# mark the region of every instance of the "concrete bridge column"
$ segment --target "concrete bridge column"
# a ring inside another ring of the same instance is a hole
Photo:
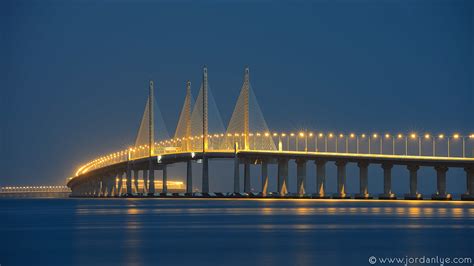
[[[245,159],[244,164],[244,192],[247,193],[251,193],[251,187],[250,170],[250,164],[248,159]]]
[[[444,166],[436,166],[435,169],[437,173],[437,193],[432,195],[432,199],[435,200],[448,200],[452,199],[452,198],[451,194],[447,194],[446,189],[446,172],[448,171],[448,167]]]
[[[317,160],[315,161],[316,167],[316,192],[315,197],[318,198],[328,198],[325,194],[326,173],[326,161],[324,160]]]
[[[88,181],[86,187],[87,185],[87,195],[91,197],[94,195],[94,189],[92,181]]]
[[[209,193],[209,161],[206,155],[204,153],[202,161],[203,162],[202,171],[202,193]]]
[[[115,183],[115,175],[113,174],[109,174],[107,180],[106,185],[107,183],[107,197],[112,197]]]
[[[138,194],[139,192],[138,186],[139,182],[139,169],[134,169],[133,172],[133,181],[135,193]]]
[[[107,175],[100,177],[100,182],[101,188],[100,195],[101,197],[105,197],[107,192],[107,185],[108,179],[108,175]]]
[[[240,193],[240,164],[239,159],[237,155],[238,154],[235,154],[234,161],[234,193]]]
[[[146,169],[142,171],[143,187],[142,191],[143,195],[147,195],[148,191],[148,170]]]
[[[287,186],[288,182],[288,159],[286,158],[282,158],[278,159],[278,191],[281,197],[288,194],[288,190]]]
[[[467,167],[465,168],[466,176],[466,183],[467,189],[466,193],[461,196],[461,199],[464,200],[474,200],[474,167]]]
[[[100,196],[101,188],[100,180],[99,178],[95,178],[93,182],[94,188],[94,197],[98,197]]]
[[[392,194],[391,185],[391,171],[393,167],[393,165],[389,163],[385,163],[381,165],[384,171],[384,193],[379,195],[379,199],[396,199],[396,196],[393,192]]]
[[[297,192],[299,196],[303,196],[306,192],[305,190],[306,182],[306,160],[304,159],[298,159],[296,160],[297,168]]]
[[[340,199],[345,199],[350,198],[350,196],[346,194],[345,185],[346,187],[346,169],[347,161],[341,161],[343,160],[339,161],[336,161],[337,171],[337,188],[338,192],[333,195],[333,198]]]
[[[187,164],[187,169],[186,186],[186,192],[187,194],[191,194],[192,192],[192,160],[188,160],[186,164]]]
[[[129,165],[127,166],[126,175],[126,196],[132,196],[132,173],[131,166]]]
[[[408,165],[407,168],[409,170],[410,182],[410,193],[406,194],[405,195],[405,199],[410,200],[421,200],[422,198],[422,196],[419,192],[418,194],[417,184],[418,186],[417,177],[417,171],[419,170],[419,166],[417,165]]]
[[[149,163],[149,169],[148,167],[149,175],[149,185],[148,196],[154,196],[155,192],[155,178],[154,180],[155,174],[155,169],[153,161],[150,156]]]
[[[366,161],[360,161],[362,162],[358,162],[359,172],[359,177],[360,189],[359,193],[354,197],[357,199],[370,199],[372,198],[369,193],[368,190],[368,171],[369,163]]]
[[[269,181],[268,170],[268,164],[266,160],[262,160],[261,165],[261,169],[262,187],[262,196],[267,196],[268,190]]]
[[[162,169],[162,194],[166,194],[168,191],[167,182],[168,178],[167,177],[167,165],[165,164],[163,164]]]
[[[120,171],[117,173],[118,181],[118,187],[115,195],[120,197],[121,195],[122,197],[123,185],[123,173],[124,172]]]

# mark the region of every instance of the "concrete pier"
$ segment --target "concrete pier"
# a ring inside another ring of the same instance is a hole
[[[119,171],[117,174],[118,182],[117,187],[117,191],[116,196],[122,196],[123,186],[123,172]]]
[[[149,165],[148,169],[149,173],[149,187],[148,194],[149,196],[153,196],[155,193],[155,178],[154,180],[155,175],[155,171],[154,164],[151,158],[151,156],[149,160]]]
[[[406,194],[404,198],[408,200],[421,200],[422,196],[418,191],[417,173],[419,169],[419,165],[408,165],[407,168],[409,172],[410,184],[410,193]]]
[[[192,176],[192,160],[188,160],[186,163],[187,167],[186,184],[186,192],[187,194],[191,194],[192,192],[192,183],[193,185]]]
[[[107,189],[108,175],[103,175],[105,176],[101,177],[100,183],[101,181],[101,190],[100,195],[101,197],[105,197],[107,193]]]
[[[286,158],[281,158],[279,159],[278,160],[278,190],[279,194],[283,196],[288,194],[288,190],[287,186],[288,182],[288,159]]]
[[[139,184],[138,186],[139,182],[139,169],[134,169],[133,172],[133,182],[134,180],[133,184],[135,193],[138,194],[139,192],[139,188],[138,190]]]
[[[336,161],[337,171],[337,190],[338,192],[333,195],[334,200],[335,199],[347,199],[351,198],[350,196],[346,194],[345,188],[346,184],[346,168],[347,162],[345,161],[339,160],[341,161]]]
[[[168,192],[167,183],[168,178],[167,177],[167,166],[168,165],[164,164],[162,166],[162,193],[166,193]]]
[[[369,163],[366,161],[362,161],[358,163],[359,171],[359,194],[356,194],[355,197],[357,199],[372,199],[368,191],[368,171]]]
[[[384,163],[382,166],[384,174],[384,193],[379,195],[379,199],[396,199],[396,196],[393,192],[392,194],[391,185],[391,172],[394,164]]]
[[[203,155],[202,164],[203,164],[202,167],[202,193],[209,193],[209,160],[205,154]]]
[[[235,154],[234,161],[234,193],[240,193],[240,164],[239,159],[237,155],[238,154]]]
[[[132,170],[130,165],[127,166],[126,175],[126,196],[132,196]]]
[[[268,191],[269,180],[268,171],[268,165],[267,161],[263,160],[261,163],[261,171],[262,189],[262,195],[265,196],[267,195]]]
[[[435,200],[450,200],[452,199],[452,195],[447,193],[446,190],[446,173],[448,170],[448,168],[444,166],[436,166],[435,168],[437,175],[437,191],[436,193],[432,195],[432,199]]]
[[[112,173],[108,175],[107,182],[107,193],[106,191],[107,197],[111,197],[113,196],[113,192],[115,185],[115,175]]]
[[[466,193],[461,196],[461,199],[464,200],[474,201],[474,167],[467,167],[464,169],[466,173]]]
[[[305,195],[306,191],[305,192],[306,182],[306,160],[302,159],[298,159],[296,160],[297,168],[297,192],[299,196],[301,196]]]
[[[244,164],[244,192],[246,193],[250,193],[251,191],[251,187],[250,170],[250,164],[248,160],[249,159],[245,159]]]
[[[315,161],[316,167],[316,193],[312,196],[315,198],[329,198],[329,196],[325,194],[326,173],[326,161],[324,160],[317,160]]]
[[[148,172],[147,170],[143,170],[142,172],[143,186],[142,193],[143,195],[147,195],[148,191]]]

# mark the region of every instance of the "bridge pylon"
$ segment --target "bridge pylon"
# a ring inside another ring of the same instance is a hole
[[[221,144],[221,149],[232,149],[236,143],[245,150],[254,150],[258,149],[271,150],[277,150],[273,141],[270,135],[269,129],[263,115],[252,88],[250,81],[249,67],[245,67],[242,87],[239,96],[235,105],[233,113],[228,125],[226,132],[227,140]]]
[[[193,99],[191,91],[191,82],[187,80],[186,85],[186,94],[184,102],[179,118],[174,137],[176,139],[181,139],[182,146],[183,150],[188,151],[192,150],[191,144],[192,144],[190,139],[192,135],[191,128],[191,114],[193,102]]]
[[[149,157],[151,157],[154,153],[154,84],[153,80],[150,80],[149,85],[149,89],[148,106],[149,104],[148,113],[148,127],[149,125],[148,134],[148,139]]]

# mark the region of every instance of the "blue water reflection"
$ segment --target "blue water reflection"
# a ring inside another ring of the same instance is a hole
[[[474,224],[474,204],[457,202],[406,202],[307,200],[235,200],[163,199],[1,199],[0,204],[0,233],[3,239],[0,251],[0,264],[5,265],[186,265],[194,264],[203,265],[367,265],[368,256],[469,256],[473,254]]]

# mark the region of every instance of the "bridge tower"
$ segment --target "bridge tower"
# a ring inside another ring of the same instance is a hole
[[[205,152],[208,148],[208,78],[207,67],[204,65],[203,72],[203,115],[202,119],[203,123],[202,127],[203,131],[203,155],[202,178],[202,193],[209,193],[209,164],[208,159]]]
[[[149,104],[148,112],[149,122],[148,120],[149,131],[148,138],[149,154],[150,158],[154,153],[154,104],[153,106],[154,100],[154,84],[153,80],[150,80],[149,89],[148,105]]]
[[[244,104],[244,145],[245,150],[249,150],[249,67],[245,67],[244,74],[244,84],[243,88]]]
[[[193,100],[191,92],[191,82],[187,80],[186,85],[186,94],[184,102],[179,118],[174,137],[176,139],[183,139],[182,144],[182,148],[186,151],[190,151],[192,147],[191,148],[191,143],[190,138],[192,134],[191,114],[192,110]]]
[[[191,114],[192,102],[191,87],[191,83],[188,79],[186,86],[186,90],[185,109],[185,113],[186,129],[186,133],[185,137],[186,141],[186,150],[190,150],[191,149],[190,145],[191,129]]]
[[[203,102],[202,100],[203,106],[202,129],[203,130],[202,135],[203,133],[203,153],[204,151],[205,153],[208,148],[208,79],[207,66],[204,66],[203,69]]]
[[[148,172],[149,170],[148,179],[149,183],[148,188],[148,195],[153,196],[155,192],[155,184],[154,175],[155,169],[154,164],[152,158],[153,153],[154,155],[154,105],[153,107],[154,99],[154,83],[151,79],[150,81],[149,88],[148,106],[149,105],[148,111],[148,115],[149,121],[148,120],[149,132],[148,136],[149,154],[149,162]]]

